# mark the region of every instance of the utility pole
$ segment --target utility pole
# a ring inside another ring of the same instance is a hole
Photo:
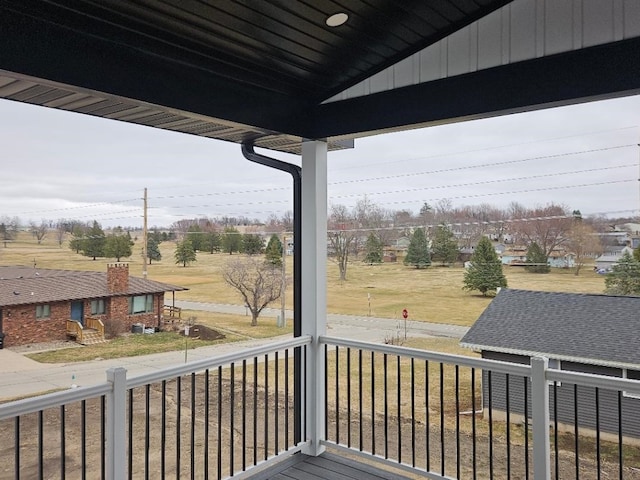
[[[147,220],[147,212],[148,208],[147,201],[147,189],[145,186],[144,190],[143,205],[143,245],[142,249],[143,265],[143,271],[142,269],[143,278],[147,279],[147,257],[148,256],[147,249],[147,237],[148,233]]]

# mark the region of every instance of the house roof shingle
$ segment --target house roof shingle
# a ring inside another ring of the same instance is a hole
[[[548,292],[502,289],[462,339],[460,344],[470,348],[532,356],[540,355],[556,359],[619,367],[640,366],[640,297],[636,297]]]
[[[150,294],[171,291],[182,291],[187,289],[182,287],[141,278],[130,276],[127,291],[115,294],[107,290],[107,272],[87,272],[64,270],[40,269],[18,266],[5,267],[0,265],[0,307],[94,298],[101,298],[113,296]]]

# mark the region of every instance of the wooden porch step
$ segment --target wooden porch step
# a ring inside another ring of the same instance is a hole
[[[103,343],[106,343],[104,336],[100,335],[97,330],[93,329],[88,329],[88,328],[83,331],[83,339],[80,343],[83,345],[91,345]]]

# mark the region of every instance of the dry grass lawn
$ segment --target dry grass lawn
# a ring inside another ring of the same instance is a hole
[[[460,267],[434,267],[422,270],[406,267],[401,263],[370,266],[356,260],[350,262],[345,283],[339,280],[337,264],[329,260],[327,265],[328,277],[328,312],[390,318],[400,318],[402,308],[408,308],[410,319],[470,326],[491,300],[474,292],[466,292],[461,289],[464,269]],[[160,262],[148,266],[149,278],[189,288],[188,291],[176,293],[176,299],[236,304],[242,303],[239,295],[224,283],[221,272],[230,255],[198,253],[196,262],[186,267],[174,263],[175,242],[165,242],[160,245],[163,258]],[[65,243],[59,248],[52,232],[40,245],[27,233],[21,233],[17,241],[4,248],[0,245],[0,265],[36,265],[42,268],[56,268],[99,271],[106,271],[106,263],[116,260],[100,258],[95,261],[72,252]],[[594,274],[588,266],[577,276],[570,270],[553,269],[551,274],[531,274],[518,267],[504,267],[510,288],[585,293],[602,293],[604,289],[604,276]],[[131,275],[142,276],[141,242],[137,240],[132,257],[122,260],[129,263]],[[288,308],[291,308],[292,294],[290,286],[286,295]],[[288,261],[288,271],[291,276],[292,261]]]

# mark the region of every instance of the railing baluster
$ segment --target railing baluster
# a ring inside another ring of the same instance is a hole
[[[388,358],[386,352],[383,355],[383,374],[384,386],[383,390],[384,398],[384,458],[388,460],[388,367],[387,363]]]
[[[278,456],[279,450],[279,443],[278,439],[279,433],[279,410],[278,412],[279,404],[278,400],[279,394],[279,377],[278,354],[277,350],[274,354],[274,378],[275,376],[274,383],[274,454]]]
[[[133,479],[133,414],[133,404],[134,400],[133,395],[133,388],[128,391],[128,476],[129,480]]]
[[[460,463],[461,459],[460,450],[460,417],[459,384],[459,366],[455,364],[455,404],[456,422],[455,420],[456,428],[456,477],[460,478]]]
[[[246,471],[246,449],[247,445],[246,438],[246,431],[247,433],[246,424],[246,393],[247,371],[247,362],[245,358],[242,363],[242,450],[241,454],[242,460],[242,471]]]
[[[426,471],[429,472],[430,470],[430,416],[429,407],[430,403],[429,366],[429,361],[425,359],[425,432],[426,434],[425,439],[425,443]]]
[[[328,362],[328,345],[324,344],[324,369],[325,373],[324,380],[324,406],[325,412],[329,412],[329,400],[328,379],[329,375]],[[324,430],[325,428],[325,435],[328,439],[330,436],[329,430],[328,415],[325,415]],[[337,438],[336,441],[337,444]]]
[[[493,420],[492,397],[492,371],[488,370],[487,374],[488,390],[488,404],[489,440],[488,438],[489,446],[489,474],[491,479],[493,479]]]
[[[375,413],[375,352],[371,350],[371,419],[372,417],[371,424],[372,435],[371,436],[372,447],[371,451],[374,456],[376,453],[376,444],[375,421],[376,416]]]
[[[398,460],[397,458],[398,463],[402,463],[402,429],[401,400],[401,359],[399,355],[396,357],[397,361],[397,418],[398,426],[397,424],[398,444],[397,443]]]
[[[145,452],[144,457],[145,479],[149,479],[149,464],[150,442],[150,383],[145,386]]]
[[[87,442],[86,435],[86,400],[81,400],[81,409],[80,418],[81,426],[80,424],[81,432],[81,478],[84,480],[86,479],[86,473],[87,465],[86,458],[87,460],[86,443]]]
[[[229,441],[230,471],[229,475],[232,476],[234,475],[234,462],[235,458],[234,451],[234,444],[235,440],[234,433],[235,399],[235,364],[232,362],[230,365],[230,412],[229,419],[230,417]]]
[[[65,405],[60,405],[60,442],[61,464],[61,479],[64,480],[66,477],[66,427],[65,422],[66,418],[65,411]]]
[[[511,444],[510,439],[510,403],[509,380],[509,374],[505,374],[505,391],[506,399],[505,397],[506,417],[506,460],[507,480],[511,480],[511,452],[510,448]]]
[[[14,474],[16,480],[20,479],[20,416],[16,416],[14,420]]]
[[[100,398],[100,435],[101,443],[100,441],[101,459],[101,478],[104,480],[106,479],[106,417],[106,398],[103,394]]]
[[[217,370],[217,476],[218,480],[222,480],[222,450],[223,446],[222,441],[222,372],[222,366],[219,366]]]
[[[596,460],[597,476],[597,480],[601,480],[601,461],[600,428],[600,419],[599,396],[600,392],[598,386],[595,389],[595,413],[596,435]]]
[[[472,411],[471,415],[472,425],[472,470],[473,480],[476,480],[477,476],[477,452],[476,429],[476,412],[475,377],[476,375],[475,368],[471,368],[471,389]]]
[[[359,450],[363,452],[363,353],[362,349],[358,349],[358,369],[359,373],[358,378],[359,385],[358,389],[359,393],[358,405],[359,417]]]
[[[559,460],[558,425],[558,386],[556,381],[553,382],[554,399],[553,403],[554,431],[554,462],[555,476],[556,480],[560,479]]]
[[[416,451],[415,447],[416,441],[416,433],[415,402],[415,364],[414,359],[412,356],[410,365],[411,388],[411,447],[412,465],[415,469],[416,463]]]
[[[176,450],[176,479],[180,480],[180,467],[181,445],[181,382],[181,378],[179,375],[176,379],[176,442],[175,446]]]
[[[290,446],[289,441],[289,353],[288,349],[285,349],[284,354],[285,357],[284,362],[285,371],[284,376],[285,376],[284,409],[284,436],[285,450],[289,449]]]
[[[624,476],[623,471],[623,437],[622,414],[622,391],[618,391],[617,399],[618,415],[618,452],[619,474],[619,479],[622,480]]]
[[[445,422],[444,399],[444,364],[440,361],[439,368],[439,379],[440,421],[440,437],[441,471],[441,475],[445,476]]]
[[[523,383],[524,389],[523,391],[524,405],[523,409],[524,413],[524,454],[525,462],[524,466],[525,470],[525,480],[529,480],[529,424],[528,401],[528,385],[529,381],[528,377],[523,377]]]
[[[43,410],[38,411],[38,476],[39,480],[43,480],[44,476],[44,425]],[[104,436],[101,437],[102,443],[102,466],[104,466]],[[104,468],[101,471],[102,478],[104,479]],[[104,411],[102,410],[102,418],[104,415]],[[104,430],[103,427],[101,433],[103,434]]]
[[[579,480],[579,468],[580,464],[579,457],[579,428],[578,423],[579,419],[578,410],[578,391],[577,384],[574,384],[574,421],[574,429],[575,451],[575,476],[576,480]]]
[[[257,400],[258,396],[258,358],[254,356],[253,371],[253,462],[254,466],[257,465],[257,416],[258,404]]]
[[[161,478],[164,480],[166,475],[166,407],[167,381],[163,379],[161,386],[161,444],[160,459],[161,463],[160,474]]]
[[[264,359],[265,385],[265,391],[264,400],[265,410],[264,414],[265,418],[264,433],[264,460],[266,461],[268,458],[269,430],[268,425],[269,427],[269,384],[268,380],[269,364],[268,354],[265,354]]]
[[[206,369],[204,372],[204,415],[203,448],[203,478],[206,480],[209,478],[209,445],[210,423],[210,370]]]
[[[191,396],[190,400],[191,404],[191,412],[190,435],[190,471],[191,479],[194,480],[195,478],[195,447],[196,413],[196,376],[195,372],[192,372],[191,377]]]
[[[347,365],[346,369],[347,373],[347,445],[350,449],[351,445],[351,349],[347,347]]]
[[[335,356],[336,354],[335,363],[335,403],[336,401],[335,410],[335,414],[336,416],[335,421],[336,439],[336,443],[339,444],[340,442],[340,419],[339,386],[339,379],[340,375],[339,366],[339,348],[340,347],[336,346]]]

